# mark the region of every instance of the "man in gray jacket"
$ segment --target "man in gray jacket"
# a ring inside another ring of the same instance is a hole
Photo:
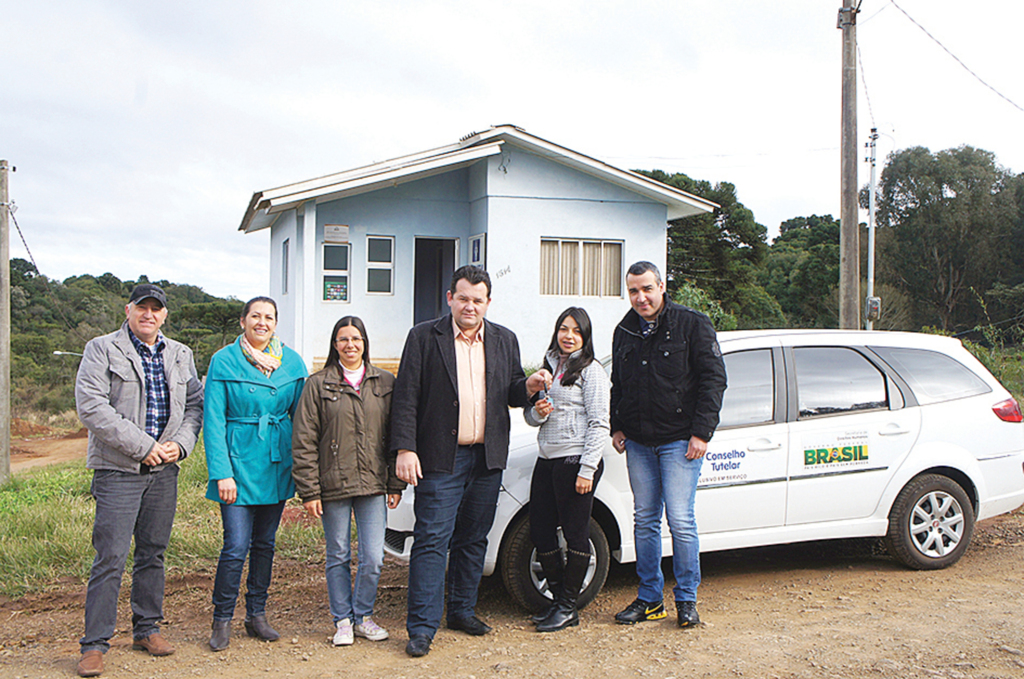
[[[120,582],[131,542],[135,538],[131,597],[134,647],[159,657],[173,653],[174,649],[159,633],[164,591],[164,552],[168,544],[176,508],[178,463],[188,455],[195,443],[202,423],[203,387],[198,378],[191,349],[162,335],[160,328],[168,316],[165,292],[156,285],[140,284],[134,289],[126,306],[126,321],[118,331],[87,342],[76,380],[76,403],[79,417],[88,430],[87,468],[94,470],[91,491],[97,505],[92,540],[96,554],[89,579],[85,610],[85,633],[80,642],[82,655],[76,671],[83,677],[97,676],[103,672],[103,656],[114,633]]]

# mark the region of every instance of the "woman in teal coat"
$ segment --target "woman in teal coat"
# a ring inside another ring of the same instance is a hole
[[[240,321],[243,332],[237,341],[213,355],[206,380],[206,397],[204,407],[204,438],[209,480],[207,498],[219,502],[223,525],[224,543],[218,563],[213,593],[214,611],[210,647],[217,652],[229,646],[230,624],[239,592],[241,575],[247,554],[250,562],[247,583],[245,628],[248,635],[272,642],[280,637],[266,620],[265,607],[273,563],[275,538],[285,501],[294,495],[291,446],[293,414],[298,403],[307,371],[298,353],[284,346],[274,334],[277,318],[276,302],[268,297],[256,297],[245,304]]]

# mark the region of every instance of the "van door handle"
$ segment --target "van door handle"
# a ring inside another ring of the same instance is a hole
[[[761,439],[757,442],[757,445],[751,445],[747,447],[747,450],[751,452],[763,452],[777,450],[782,447],[782,443],[773,443],[766,439]]]
[[[879,435],[884,436],[892,436],[905,434],[910,433],[910,429],[905,429],[896,425],[890,425],[890,426],[879,431]]]

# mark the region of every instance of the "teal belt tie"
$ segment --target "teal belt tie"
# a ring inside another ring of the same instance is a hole
[[[227,422],[235,422],[243,424],[254,424],[258,425],[257,435],[260,441],[265,441],[268,427],[272,425],[276,427],[280,422],[288,417],[288,415],[276,415],[269,413],[265,413],[259,417],[228,417]],[[280,448],[280,435],[271,438],[270,444],[271,462],[281,462],[282,458]]]

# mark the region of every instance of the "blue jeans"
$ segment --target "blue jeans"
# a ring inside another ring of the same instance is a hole
[[[462,619],[473,615],[487,547],[487,535],[493,523],[502,477],[502,469],[488,470],[483,445],[457,447],[453,473],[426,472],[416,487],[414,504],[415,524],[409,571],[407,630],[410,635],[425,634],[432,638],[439,626],[443,606],[447,605],[447,620]],[[446,554],[448,558],[447,581],[447,600],[445,600],[445,564]]]
[[[158,631],[157,623],[162,617],[165,578],[164,569],[164,553],[169,541],[176,507],[178,467],[170,464],[156,473],[139,474],[108,470],[95,470],[90,489],[96,504],[92,543],[96,553],[89,580],[85,608],[85,633],[80,642],[82,652],[93,650],[107,651],[115,628],[118,596],[123,572],[133,536],[135,540],[131,596],[133,639],[145,638]]]
[[[249,560],[249,570],[246,585],[246,619],[265,614],[267,594],[272,573],[276,534],[285,502],[270,505],[241,505],[220,503],[223,528],[224,544],[219,557],[212,598],[214,608],[213,619],[219,621],[230,620],[233,616],[235,606],[239,591],[242,571],[248,554]]]
[[[661,569],[662,548],[661,519],[666,513],[673,544],[673,569],[676,582],[673,592],[676,601],[695,601],[700,578],[699,543],[694,510],[696,488],[702,465],[703,458],[689,460],[685,457],[689,441],[676,441],[653,447],[644,446],[634,441],[626,440],[627,463],[631,487],[634,497],[634,535],[637,557],[636,568],[639,579],[638,599],[650,602],[661,601],[663,597],[664,579]]]
[[[372,615],[384,556],[384,541],[387,505],[385,495],[374,495],[324,502],[322,520],[326,541],[326,580],[332,617],[335,623],[347,617],[355,625]],[[351,581],[351,518],[354,513],[358,536],[358,566],[354,590]]]

